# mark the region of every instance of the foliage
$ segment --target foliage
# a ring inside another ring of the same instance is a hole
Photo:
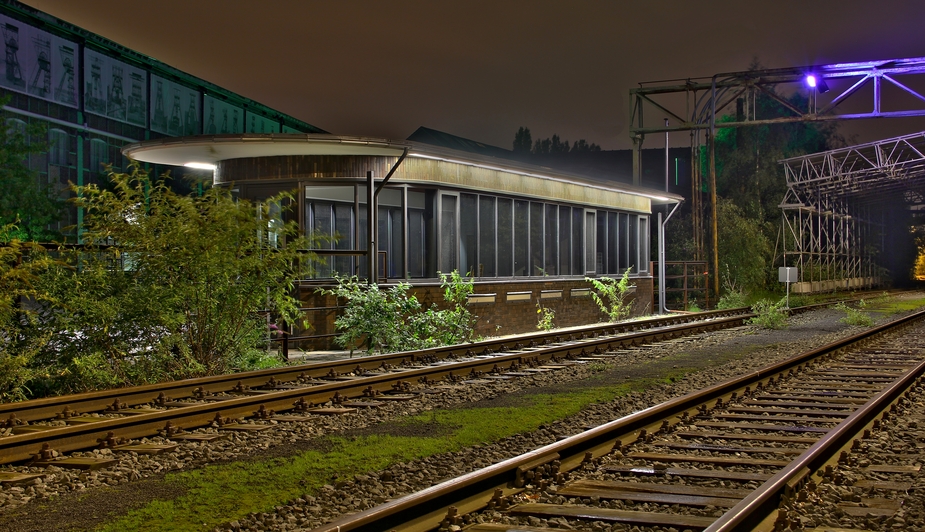
[[[734,277],[731,275],[728,263],[726,263],[722,278],[722,282],[723,294],[717,303],[716,308],[719,310],[735,308],[739,308],[747,306],[746,294],[742,291]]]
[[[13,239],[24,241],[50,241],[60,236],[57,232],[49,230],[46,226],[58,221],[63,204],[57,197],[54,189],[46,184],[40,184],[38,175],[29,168],[27,162],[30,157],[40,155],[47,152],[47,147],[45,128],[40,122],[34,122],[23,130],[3,124],[0,128],[0,188],[3,192],[0,197],[0,242],[7,242]],[[0,109],[9,102],[10,96],[2,96],[0,100]],[[7,118],[5,112],[0,117]]]
[[[868,327],[873,325],[873,319],[862,310],[866,307],[866,302],[862,299],[857,302],[857,308],[851,307],[844,302],[840,302],[836,304],[835,309],[846,313],[846,316],[841,319],[842,322],[850,326],[859,326]]]
[[[532,135],[529,129],[522,126],[516,132],[513,143],[513,151],[518,154],[549,155],[565,155],[571,153],[578,153],[601,152],[601,147],[594,143],[589,143],[584,139],[580,139],[572,144],[567,140],[563,140],[555,133],[550,138],[532,140]]]
[[[310,247],[294,223],[271,219],[268,208],[234,198],[226,188],[208,188],[200,195],[181,196],[171,190],[165,180],[153,181],[136,164],[130,174],[109,173],[109,188],[92,185],[75,189],[78,205],[85,210],[85,249],[59,249],[63,267],[50,268],[40,281],[52,304],[42,306],[38,329],[51,335],[47,347],[37,361],[47,370],[35,385],[49,391],[79,391],[99,387],[223,373],[251,367],[266,335],[266,322],[258,314],[268,310],[290,324],[302,320],[298,300],[291,295],[294,281],[309,271],[313,256],[298,251]],[[271,201],[284,202],[284,195]]]
[[[337,284],[333,289],[321,289],[322,293],[336,296],[345,302],[345,310],[335,319],[335,326],[340,333],[335,339],[336,345],[353,350],[359,345],[368,352],[403,351],[459,343],[470,340],[472,336],[475,317],[467,308],[467,298],[474,290],[474,282],[465,280],[454,270],[450,275],[441,274],[445,302],[450,303],[450,308],[438,311],[433,305],[425,309],[416,296],[407,294],[412,285],[402,282],[384,291],[377,284],[367,284],[354,275],[348,278],[335,276]]]
[[[29,333],[34,328],[37,316],[32,307],[37,303],[45,301],[44,294],[35,286],[41,272],[54,263],[41,246],[14,239],[0,247],[0,402],[24,399],[29,393],[27,385],[35,373],[34,359],[48,341],[48,333]],[[17,229],[8,226],[1,228],[7,234],[15,233]]]
[[[758,291],[766,287],[770,270],[772,247],[766,232],[772,231],[769,227],[750,217],[732,201],[720,198],[717,203],[719,254],[727,268],[726,274],[727,278],[736,279],[736,285],[743,292]]]
[[[687,310],[690,312],[702,312],[702,310],[696,302],[690,302]]]
[[[627,318],[631,310],[631,302],[626,301],[632,287],[629,282],[630,267],[623,274],[619,281],[609,277],[602,277],[598,279],[586,277],[586,281],[590,282],[595,289],[591,292],[591,297],[611,322],[616,322]]]
[[[787,314],[785,308],[786,301],[782,299],[776,303],[766,299],[757,302],[753,305],[752,310],[757,316],[749,320],[750,323],[766,329],[781,329],[787,327]]]
[[[545,331],[552,331],[555,327],[554,321],[555,315],[555,310],[547,307],[543,307],[538,303],[536,304],[538,317],[537,329]]]

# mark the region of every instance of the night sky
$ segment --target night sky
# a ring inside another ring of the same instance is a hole
[[[716,73],[745,70],[755,56],[767,68],[925,56],[925,2],[917,0],[680,0],[650,1],[436,0],[427,1],[293,0],[26,0],[29,5],[175,67],[336,134],[404,139],[421,125],[510,149],[517,127],[529,126],[535,139],[557,133],[562,139],[594,142],[606,149],[628,148],[628,90],[643,81],[711,76]],[[925,130],[925,118],[854,122],[843,132],[859,143]],[[649,137],[645,147],[663,147],[662,139]],[[677,135],[677,144],[687,145],[687,135]]]

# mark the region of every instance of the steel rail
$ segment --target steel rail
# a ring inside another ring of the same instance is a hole
[[[651,329],[620,335],[604,335],[582,340],[575,340],[533,348],[526,348],[485,358],[473,358],[451,364],[435,365],[385,373],[377,373],[344,381],[244,396],[231,396],[227,399],[150,413],[138,414],[116,418],[102,418],[98,421],[0,438],[0,464],[27,460],[37,455],[44,446],[59,451],[70,451],[91,448],[110,436],[131,439],[155,435],[165,430],[168,422],[174,427],[189,429],[208,425],[217,419],[229,419],[254,416],[262,408],[266,411],[284,412],[293,409],[300,400],[309,404],[329,402],[337,395],[345,398],[369,396],[369,392],[389,392],[396,382],[429,382],[453,375],[457,377],[474,376],[526,364],[532,361],[542,362],[561,357],[588,356],[596,351],[612,350],[617,346],[635,345],[688,334],[694,331],[715,330],[741,324],[749,315],[740,315],[667,328]]]
[[[514,350],[524,346],[546,345],[552,342],[570,341],[576,338],[623,334],[648,328],[655,328],[731,316],[744,315],[750,311],[747,307],[691,314],[682,314],[654,319],[620,323],[600,324],[563,331],[541,332],[422,350],[361,357],[317,363],[309,363],[278,368],[182,380],[164,383],[112,389],[12,403],[0,404],[0,424],[14,414],[18,420],[27,422],[55,418],[65,406],[76,413],[101,412],[116,401],[129,407],[151,403],[161,393],[173,399],[192,397],[197,389],[204,393],[226,392],[239,383],[243,386],[252,387],[262,386],[272,378],[279,381],[291,381],[301,377],[322,378],[332,372],[339,374],[352,373],[357,370],[374,371],[385,366],[399,366],[464,356],[473,356]]]
[[[784,372],[801,369],[802,365],[819,358],[839,352],[857,344],[861,344],[885,333],[891,332],[925,318],[925,311],[921,311],[815,349],[755,371],[670,400],[522,455],[388,502],[382,505],[343,517],[310,532],[377,531],[399,529],[404,532],[433,530],[439,524],[449,507],[463,504],[474,509],[486,506],[498,489],[510,491],[523,485],[522,479],[525,472],[556,461],[560,472],[575,469],[588,460],[608,454],[623,440],[636,440],[643,430],[655,430],[666,420],[764,381]],[[766,498],[774,495],[765,495],[753,504],[763,508]],[[722,530],[743,530],[733,524]],[[872,415],[855,413],[851,417],[863,418]],[[843,434],[832,439],[849,437]]]
[[[736,505],[703,532],[730,532],[753,529],[779,507],[780,500],[787,492],[807,478],[809,473],[818,470],[895,401],[917,382],[925,372],[925,360],[902,376],[839,424],[783,469]]]

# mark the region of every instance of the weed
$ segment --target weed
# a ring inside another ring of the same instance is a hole
[[[541,306],[537,302],[537,313],[539,316],[537,325],[537,329],[545,331],[549,331],[555,328],[554,320],[555,316],[555,310]]]
[[[629,274],[631,269],[627,268],[619,281],[608,277],[602,277],[598,279],[588,277],[584,278],[593,285],[595,290],[591,292],[591,297],[611,322],[616,322],[627,318],[631,309],[631,302],[626,300],[633,287],[629,284]]]
[[[757,302],[753,305],[752,310],[757,316],[748,321],[750,323],[766,329],[781,329],[787,327],[787,315],[784,310],[785,300],[781,300],[775,303],[766,299],[764,299]]]
[[[873,325],[873,319],[862,310],[866,307],[866,304],[862,298],[857,304],[858,308],[854,308],[849,306],[843,302],[836,304],[835,309],[846,313],[846,317],[842,317],[840,321],[850,326],[861,326],[868,327]]]

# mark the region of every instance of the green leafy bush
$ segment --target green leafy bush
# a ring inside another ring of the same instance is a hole
[[[547,307],[542,307],[537,302],[537,310],[538,318],[537,329],[545,331],[549,331],[554,329],[555,310]]]
[[[851,307],[844,302],[840,302],[835,305],[835,309],[846,313],[845,317],[841,318],[842,322],[850,326],[861,326],[868,327],[873,325],[873,319],[862,310],[866,307],[866,302],[862,299],[857,302],[858,308]]]
[[[633,305],[627,299],[632,287],[629,282],[630,269],[628,268],[623,274],[619,281],[608,277],[594,278],[586,277],[585,279],[593,285],[594,289],[591,293],[592,298],[609,321],[616,322],[627,318]]]
[[[748,321],[750,323],[766,329],[781,329],[787,327],[787,314],[785,308],[786,301],[782,299],[776,303],[766,299],[757,302],[753,305],[752,311],[758,315]]]
[[[394,352],[461,343],[472,339],[475,316],[467,309],[467,297],[475,290],[472,281],[466,281],[455,271],[448,275],[441,274],[445,300],[451,306],[443,310],[437,310],[435,306],[426,309],[414,295],[409,295],[410,284],[400,283],[384,291],[377,284],[369,284],[355,276],[344,278],[335,275],[337,284],[334,288],[319,290],[325,294],[334,295],[344,302],[345,307],[341,315],[335,319],[335,327],[340,332],[334,341],[341,347],[352,350],[358,347],[368,352]]]
[[[110,173],[107,188],[93,185],[74,189],[78,205],[84,209],[84,249],[58,249],[58,266],[45,270],[37,283],[48,299],[39,309],[35,328],[50,336],[44,348],[34,359],[41,372],[33,381],[34,392],[53,393],[89,390],[100,387],[224,373],[250,367],[266,336],[266,322],[259,315],[268,311],[293,324],[302,320],[299,301],[291,295],[294,281],[309,273],[314,256],[300,251],[311,247],[294,222],[284,223],[270,215],[269,207],[234,198],[227,188],[208,188],[200,195],[179,196],[163,180],[153,181],[136,165],[130,174]],[[268,203],[286,203],[288,197],[282,194]]]

